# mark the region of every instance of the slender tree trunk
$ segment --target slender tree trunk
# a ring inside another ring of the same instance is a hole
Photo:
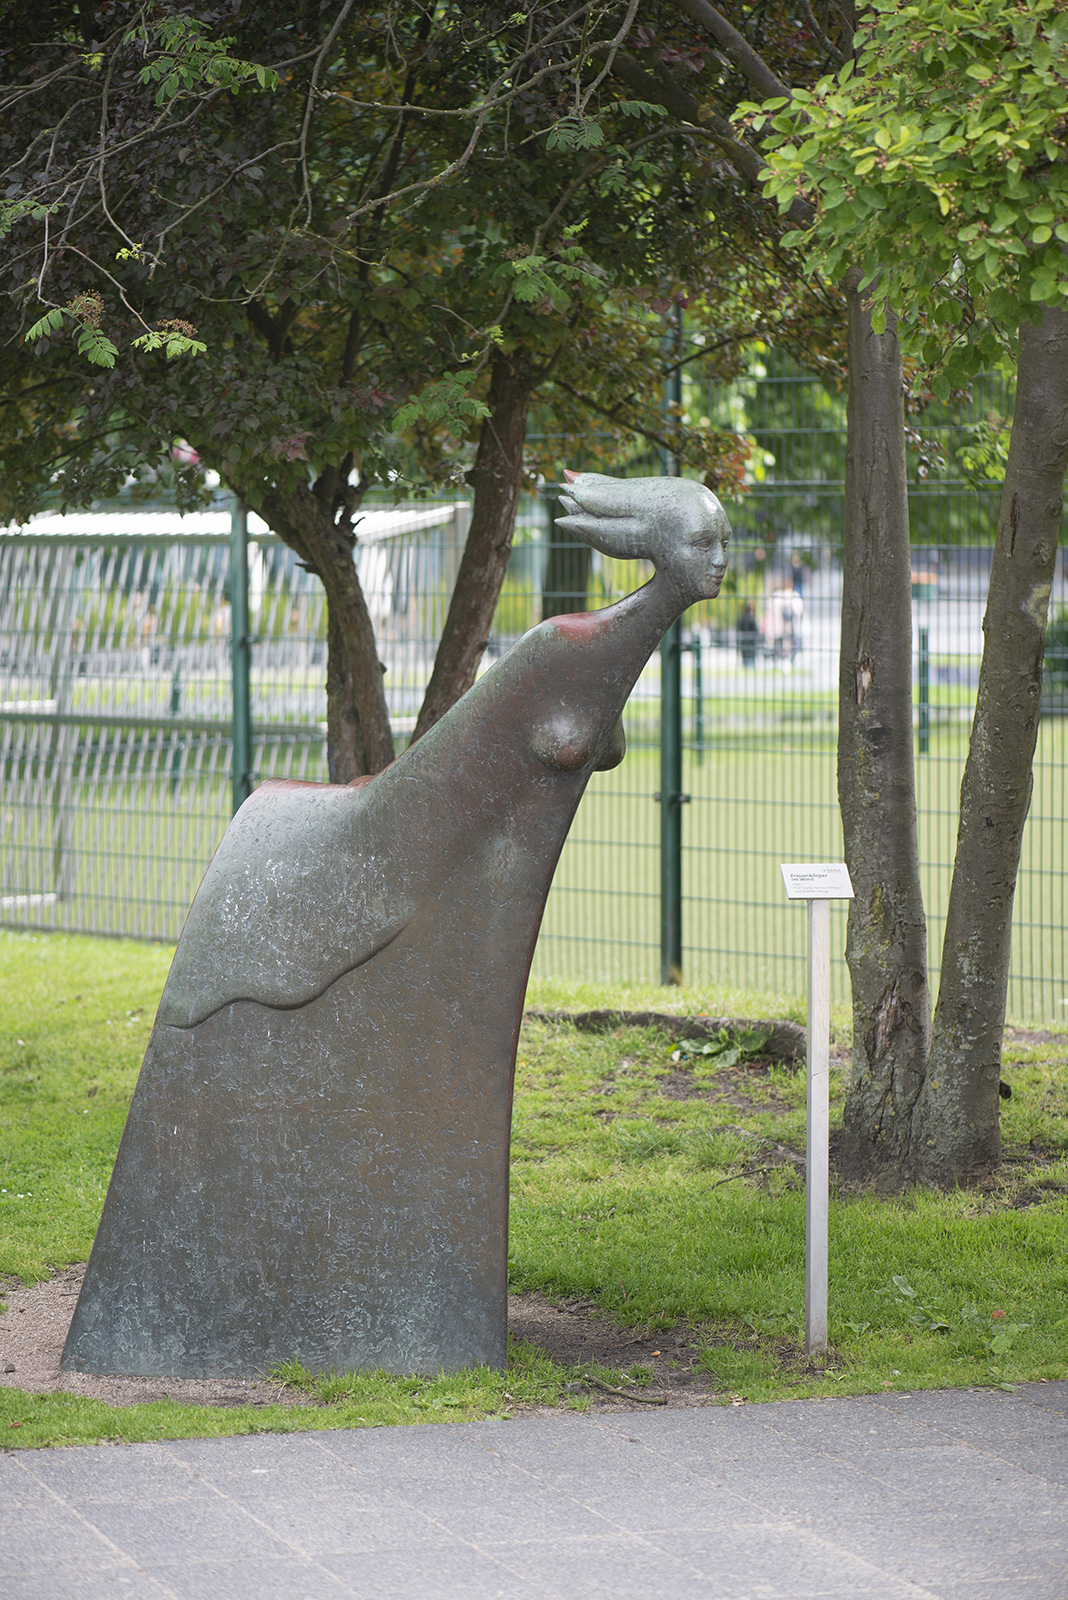
[[[413,735],[413,742],[424,734],[473,684],[488,641],[490,627],[507,566],[522,487],[522,465],[528,407],[539,375],[525,356],[517,352],[495,355],[487,404],[490,415],[483,421],[475,463],[468,477],[475,491],[470,527],[435,664]]]
[[[356,570],[351,535],[334,521],[333,511],[304,484],[293,490],[271,490],[262,500],[260,511],[272,528],[322,580],[328,599],[328,655],[327,688],[329,773],[331,782],[344,783],[386,767],[394,758],[394,746],[373,627]]]
[[[841,1163],[848,1176],[877,1180],[880,1187],[896,1188],[906,1181],[913,1109],[922,1086],[930,1037],[930,1008],[926,969],[926,931],[919,875],[912,722],[911,581],[901,358],[895,329],[873,333],[868,305],[858,292],[859,273],[852,271],[845,281],[849,315],[849,387],[839,704],[838,787],[847,861],[856,896],[849,913],[847,955],[853,994],[853,1061],[845,1109]]]
[[[1022,324],[1015,407],[984,624],[984,649],[970,745],[961,790],[959,827],[929,1070],[915,1114],[913,1165],[917,1178],[942,1185],[972,1181],[990,1171],[999,1161],[998,1088],[1006,1003],[1013,903],[1023,829],[1031,798],[1033,760],[1039,720],[1044,643],[1068,462],[1068,312],[1047,307],[1040,326]]]
[[[330,782],[336,784],[348,783],[366,772],[359,718],[349,654],[341,628],[328,601],[327,608],[327,665],[326,669],[328,777]]]

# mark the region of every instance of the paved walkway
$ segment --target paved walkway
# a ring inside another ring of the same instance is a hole
[[[1068,1595],[1068,1382],[1026,1386],[1019,1394],[958,1391],[586,1417],[577,1414],[520,1420],[0,1454],[0,1595],[5,1600],[335,1600],[545,1600],[799,1600],[818,1596],[899,1600],[1064,1600]]]

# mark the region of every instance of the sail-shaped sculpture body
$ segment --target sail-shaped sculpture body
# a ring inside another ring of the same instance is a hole
[[[716,594],[725,568],[726,519],[711,493],[683,479],[616,480],[582,474],[571,482],[568,525],[609,554],[648,555],[657,571],[645,588],[601,612],[556,617],[524,636],[425,737],[374,778],[349,786],[264,782],[236,814],[199,888],[176,951],[142,1069],[63,1360],[65,1368],[108,1374],[247,1377],[294,1356],[311,1370],[435,1371],[506,1362],[508,1153],[515,1054],[527,976],[549,886],[571,819],[592,771],[622,760],[621,712],[640,671],[671,623],[698,597]]]

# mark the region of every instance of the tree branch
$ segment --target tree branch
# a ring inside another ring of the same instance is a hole
[[[678,7],[712,35],[730,61],[748,80],[764,99],[790,96],[790,89],[774,72],[737,29],[707,0],[676,0]]]
[[[663,63],[659,63],[655,75],[647,73],[634,59],[620,52],[613,66],[613,75],[621,80],[638,97],[664,106],[671,115],[709,132],[739,173],[755,187],[759,187],[765,163],[757,150],[737,138],[737,130],[721,115],[700,103],[681,86]],[[802,196],[798,194],[785,214],[797,227],[809,227],[815,219],[815,208]]]

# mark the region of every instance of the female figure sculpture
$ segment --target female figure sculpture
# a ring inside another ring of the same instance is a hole
[[[508,1150],[515,1055],[527,976],[551,878],[589,774],[623,759],[622,709],[644,665],[668,628],[694,600],[717,595],[726,567],[727,517],[705,487],[682,479],[615,480],[588,473],[571,478],[564,526],[609,556],[650,558],[656,571],[644,588],[600,612],[553,618],[525,635],[424,738],[378,775],[348,787],[267,781],[241,806],[208,869],[188,916],[160,1004],[64,1356],[65,1368],[126,1375],[249,1376],[296,1355],[309,1369],[380,1369],[407,1374],[506,1361]]]

